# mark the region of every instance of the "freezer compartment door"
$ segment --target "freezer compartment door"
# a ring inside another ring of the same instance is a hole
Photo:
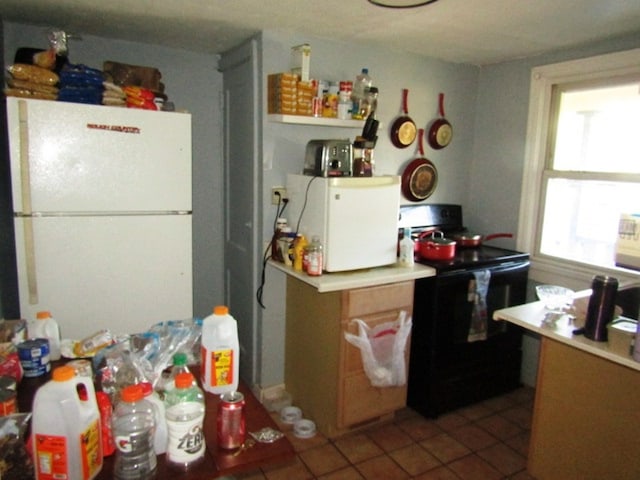
[[[108,328],[114,333],[132,333],[145,331],[154,323],[165,320],[192,318],[192,215],[149,215],[144,216],[56,217],[17,219],[15,223],[21,316],[26,319],[34,319],[37,311],[50,310],[60,325],[63,338],[81,339],[103,328]],[[30,252],[25,249],[24,233],[30,222],[33,230],[33,248]],[[28,286],[26,267],[29,254],[34,265],[35,286]]]
[[[191,211],[191,116],[186,114],[47,101],[7,98],[8,124],[11,158],[12,185],[15,211],[29,213],[29,209],[34,212]]]

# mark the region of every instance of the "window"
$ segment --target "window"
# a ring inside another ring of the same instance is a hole
[[[640,273],[615,266],[615,247],[621,213],[640,213],[640,50],[625,52],[541,67],[533,69],[525,167],[519,231],[520,248],[532,253],[532,280],[559,283],[578,288],[587,286],[593,274],[606,272],[625,279],[637,279]]]

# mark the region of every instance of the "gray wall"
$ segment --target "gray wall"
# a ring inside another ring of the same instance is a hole
[[[145,44],[89,36],[82,34],[81,39],[70,39],[69,44],[69,58],[72,63],[85,64],[90,67],[102,69],[103,62],[108,60],[137,65],[151,66],[160,69],[166,93],[177,108],[189,111],[192,115],[193,143],[193,237],[194,273],[194,316],[206,316],[211,312],[214,305],[223,302],[223,263],[222,248],[223,244],[222,191],[222,116],[220,104],[220,94],[222,87],[222,76],[217,70],[218,57]],[[4,26],[4,54],[6,63],[12,63],[16,48],[23,47],[47,48],[46,28],[6,22]]]

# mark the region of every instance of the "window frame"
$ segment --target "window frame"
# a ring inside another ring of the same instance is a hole
[[[551,116],[554,107],[554,85],[582,82],[640,74],[640,48],[626,51],[536,67],[532,68],[530,90],[529,107],[521,197],[520,201],[517,249],[530,252],[531,264],[529,278],[537,282],[559,284],[576,289],[589,288],[593,276],[597,274],[607,274],[617,277],[622,284],[636,283],[640,282],[640,272],[628,269],[599,267],[569,260],[563,260],[540,253],[540,237],[546,185],[546,179],[554,174],[545,173],[547,152],[554,133]],[[580,179],[586,179],[590,174],[580,174]],[[597,173],[598,178],[603,176]]]

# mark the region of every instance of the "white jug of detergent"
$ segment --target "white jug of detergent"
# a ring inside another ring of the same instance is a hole
[[[90,480],[97,476],[103,466],[103,454],[102,450],[100,416],[93,384],[90,377],[76,376],[73,366],[64,365],[53,370],[52,379],[37,389],[33,402],[31,430],[35,473],[38,480],[59,478],[85,480]]]
[[[201,342],[201,379],[203,388],[210,393],[219,394],[236,391],[238,387],[239,375],[239,345],[236,320],[230,314],[227,306],[215,306],[213,314],[203,319]]]
[[[61,359],[60,332],[58,323],[51,315],[50,311],[41,311],[36,313],[36,320],[29,325],[28,333],[29,339],[40,338],[46,338],[49,342],[50,357],[51,361],[55,361]]]

